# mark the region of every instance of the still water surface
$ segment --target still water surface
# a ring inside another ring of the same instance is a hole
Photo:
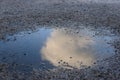
[[[80,65],[92,66],[93,63],[99,60],[101,60],[109,57],[113,55],[114,55],[114,48],[109,44],[108,43],[115,40],[115,36],[108,31],[107,30],[104,32],[108,32],[105,34],[101,34],[101,32],[96,30],[96,31],[91,29],[85,28],[77,29],[61,28],[62,29],[56,28],[57,29],[51,28],[39,28],[37,31],[30,33],[21,32],[20,34],[15,34],[14,37],[15,39],[7,41],[0,40],[0,63],[8,63],[13,64],[11,63],[26,65],[30,65],[36,68],[47,69],[53,68],[59,66],[66,67],[76,67],[78,68],[82,66]]]

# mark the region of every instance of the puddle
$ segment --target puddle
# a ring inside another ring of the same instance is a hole
[[[102,34],[94,35],[99,32],[98,31],[94,31],[86,28],[82,29],[76,29],[78,30],[62,28],[61,29],[47,28],[41,28],[37,31],[30,34],[24,33],[14,35],[16,39],[11,41],[6,42],[4,41],[0,41],[0,63],[13,63],[23,65],[29,65],[35,68],[48,69],[53,68],[58,66],[67,67],[74,67],[78,68],[82,66],[83,65],[88,66],[92,66],[94,62],[99,61],[97,60],[102,60],[111,56],[114,55],[114,48],[109,44],[107,44],[115,39],[115,36]],[[109,30],[108,33],[109,35]]]

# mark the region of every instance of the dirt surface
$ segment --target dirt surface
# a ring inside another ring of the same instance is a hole
[[[0,0],[2,5],[0,5],[0,11],[1,9],[0,16],[0,40],[6,40],[7,36],[16,34],[22,31],[36,30],[38,25],[46,26],[59,27],[59,28],[64,27],[68,27],[72,29],[73,28],[80,29],[78,26],[83,25],[88,28],[98,29],[99,28],[104,29],[102,30],[107,29],[111,31],[111,33],[116,34],[114,35],[120,36],[120,8],[119,3],[93,3],[95,2],[87,3],[65,2],[64,0],[59,2],[49,3],[51,4],[46,3],[42,3],[36,6],[32,5],[26,5],[30,3],[25,3],[26,7],[21,7],[22,3],[22,1],[19,5],[7,6],[6,7],[6,3],[2,0]],[[115,55],[111,57],[99,62],[94,64],[96,66],[92,67],[85,67],[82,69],[77,69],[75,68],[71,69],[67,69],[59,68],[52,70],[48,70],[44,71],[40,70],[36,70],[34,69],[30,74],[16,71],[9,71],[9,67],[11,64],[0,63],[0,80],[119,80],[120,78],[120,41],[119,39],[115,41],[110,44],[115,47]],[[7,2],[11,5],[12,5],[14,1],[12,2],[11,0],[11,3]],[[16,64],[11,65],[16,67]]]
[[[65,3],[61,2],[63,3],[56,3],[47,5],[42,5],[38,6],[41,8],[36,7],[32,9],[24,8],[27,10],[20,10],[23,8],[13,9],[13,7],[11,11],[11,9],[6,10],[6,8],[1,9],[0,20],[0,32],[3,32],[1,34],[5,35],[4,32],[8,32],[6,33],[12,32],[16,32],[22,30],[35,28],[32,26],[41,25],[45,25],[62,26],[68,26],[66,27],[82,25],[95,27],[95,28],[99,27],[106,28],[112,28],[112,30],[116,30],[114,31],[120,33],[120,29],[119,28],[120,24],[119,19],[120,21],[120,10],[119,3],[99,3],[75,3],[71,4],[69,3]],[[3,12],[1,11],[4,10]],[[74,22],[75,24],[72,23]]]

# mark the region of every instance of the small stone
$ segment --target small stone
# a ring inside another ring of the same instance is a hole
[[[69,58],[72,59],[72,57]]]
[[[28,54],[24,53],[25,56]]]

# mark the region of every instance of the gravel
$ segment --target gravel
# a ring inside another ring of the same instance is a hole
[[[9,7],[5,5],[9,3],[7,3],[2,0],[0,0],[1,1],[3,1],[3,2],[0,3],[0,11],[1,9],[0,16],[0,40],[5,40],[8,35],[13,35],[22,31],[36,30],[39,27],[35,27],[38,25],[47,26],[56,26],[61,28],[66,26],[67,27],[79,29],[79,25],[83,25],[89,28],[93,28],[97,29],[98,28],[104,29],[108,29],[114,34],[119,36],[120,34],[120,8],[119,3],[93,3],[95,2],[87,3],[77,3],[73,2],[67,3],[63,1],[58,3],[45,4],[37,5],[38,6],[32,5],[25,6],[18,8],[23,4],[15,5]],[[116,54],[113,56],[104,60],[98,62],[98,63],[88,67],[84,66],[84,68],[80,69],[72,68],[74,69],[64,69],[60,67],[55,69],[49,70],[45,70],[45,71],[37,69],[33,69],[32,71],[28,72],[22,72],[15,70],[10,70],[12,64],[0,63],[0,80],[120,80],[120,41],[119,39],[115,41],[111,45],[115,47],[116,51],[115,49]],[[13,4],[14,1],[10,3],[8,4]],[[26,5],[30,3],[27,3],[23,5]],[[21,65],[16,65],[19,66]]]

